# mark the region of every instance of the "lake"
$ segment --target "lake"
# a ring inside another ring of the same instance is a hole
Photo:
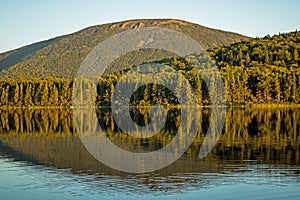
[[[216,143],[212,145],[212,150],[203,158],[199,158],[199,150],[205,139],[211,118],[211,109],[202,108],[199,113],[198,132],[191,145],[181,157],[170,165],[161,169],[151,172],[138,174],[123,172],[113,169],[98,161],[85,147],[77,132],[73,117],[72,110],[56,109],[16,109],[0,110],[0,191],[1,199],[135,199],[271,199],[299,199],[300,193],[300,109],[294,108],[227,108],[223,131],[217,138]],[[161,131],[156,135],[150,138],[136,138],[121,132],[114,120],[109,110],[97,110],[97,116],[100,124],[110,140],[121,148],[139,153],[157,150],[170,143],[174,137],[179,125],[177,119],[181,117],[179,110],[169,109],[167,117],[167,122]],[[130,113],[132,118],[137,124],[145,125],[150,116],[144,110],[132,108]]]

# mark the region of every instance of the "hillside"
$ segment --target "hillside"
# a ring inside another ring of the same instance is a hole
[[[227,91],[227,101],[236,104],[259,103],[300,103],[300,61],[299,57],[300,51],[300,32],[296,31],[283,34],[275,35],[271,37],[268,35],[263,38],[257,38],[249,41],[241,42],[227,46],[214,48],[209,50],[210,54],[215,60],[217,65],[221,71]]]
[[[100,42],[116,34],[125,30],[136,29],[143,27],[162,27],[167,28],[181,32],[189,36],[201,44],[205,49],[231,44],[236,42],[248,40],[249,38],[238,34],[209,28],[181,20],[167,19],[140,19],[138,20],[132,20],[101,25],[86,28],[73,34],[63,36],[40,42],[11,51],[0,54],[0,78],[19,78],[20,74],[25,78],[54,76],[52,77],[74,77],[81,63],[90,51]],[[153,51],[140,52],[144,61],[150,61],[165,58],[165,54],[160,55]],[[135,64],[139,64],[140,60],[129,61],[130,59],[123,58],[116,63],[116,67]]]

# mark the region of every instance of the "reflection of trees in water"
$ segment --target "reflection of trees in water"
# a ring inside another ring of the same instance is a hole
[[[228,109],[223,132],[212,152],[204,159],[198,159],[199,149],[203,141],[210,122],[210,109],[201,110],[198,127],[199,130],[194,142],[183,156],[169,166],[154,173],[134,175],[120,172],[110,168],[99,162],[86,150],[76,133],[72,112],[68,110],[41,109],[39,110],[0,110],[0,154],[11,155],[17,159],[64,169],[70,169],[74,173],[80,173],[96,174],[97,178],[86,184],[93,185],[92,190],[102,191],[125,191],[129,193],[135,193],[142,192],[143,194],[156,192],[171,193],[183,191],[187,189],[196,189],[221,184],[232,179],[230,171],[244,172],[245,168],[250,171],[246,172],[246,176],[252,176],[254,172],[263,173],[261,169],[257,169],[258,165],[242,160],[259,160],[253,163],[268,164],[272,163],[300,165],[299,156],[300,137],[299,132],[300,124],[299,119],[300,109],[255,109],[251,110],[239,109]],[[178,128],[180,117],[180,110],[169,110],[167,118],[168,122],[161,132],[152,138],[144,139],[139,139],[120,132],[109,111],[97,112],[101,126],[114,143],[125,149],[133,151],[150,151],[168,144],[172,139]],[[298,167],[291,170],[290,166],[274,167],[277,171],[272,171],[272,164],[266,168],[262,165],[266,173],[287,173],[283,176],[299,173]],[[143,110],[131,109],[131,115],[134,120],[149,120],[147,108]],[[89,115],[85,115],[87,121],[89,121]],[[191,126],[192,120],[186,123]],[[221,173],[221,176],[216,176],[216,173]]]
[[[69,134],[73,134],[75,132],[75,128],[73,125],[72,119],[71,110],[47,109],[13,109],[11,110],[0,110],[0,119],[1,117],[0,126],[0,131],[3,135],[3,133],[16,133],[18,134],[25,133],[29,134],[40,133],[44,135],[58,134],[59,133],[63,135]]]
[[[238,109],[230,109],[227,113],[224,129],[225,135],[224,133],[221,139],[221,145],[217,146],[216,151],[218,156],[224,159],[243,160],[257,160],[268,163],[274,161],[279,161],[283,163],[291,164],[295,163],[300,164],[300,157],[299,153],[300,141],[300,123],[299,119],[300,113],[300,109],[254,109],[250,110]]]
[[[158,131],[154,136],[147,138],[138,138],[131,135],[122,131],[117,125],[112,116],[111,111],[102,112],[98,112],[98,120],[100,124],[102,129],[106,132],[109,137],[114,143],[123,148],[130,151],[140,151],[138,152],[153,151],[159,149],[167,145],[175,136],[178,130],[178,126],[180,125],[180,120],[181,116],[180,114],[180,110],[174,109],[168,111],[167,116],[166,122],[162,130]],[[155,120],[160,120],[160,112],[155,112],[151,121],[149,114],[149,107],[139,109],[134,107],[130,109],[130,115],[135,123],[141,126],[146,126],[150,124],[150,123],[154,123],[154,130],[155,128]],[[126,119],[121,120],[126,122]],[[135,130],[130,130],[133,132]]]
[[[261,162],[275,162],[291,164],[295,163],[300,164],[299,145],[300,147],[300,109],[228,109],[222,135],[219,139],[218,144],[214,147],[213,152],[209,156],[215,156],[227,160],[258,160]],[[25,110],[27,109],[17,109],[15,110],[0,110],[0,130],[1,136],[15,135],[26,136],[33,135],[36,136],[55,136],[76,135],[75,127],[71,110],[47,109]],[[114,143],[127,150],[138,152],[152,151],[160,148],[168,144],[174,137],[178,129],[180,121],[180,110],[168,110],[167,122],[163,129],[153,137],[141,139],[122,133],[114,121],[109,110],[106,111],[98,111],[97,113],[102,129],[106,131],[107,135]],[[200,114],[198,128],[198,133],[193,143],[186,154],[197,157],[210,121],[210,109],[202,109]],[[131,109],[131,115],[133,120],[143,125],[149,123],[149,117],[147,109]],[[192,126],[193,120],[185,122],[188,127]],[[36,146],[37,149],[42,148],[48,148],[48,146]],[[18,140],[25,140],[25,136]],[[184,137],[179,138],[184,139]]]

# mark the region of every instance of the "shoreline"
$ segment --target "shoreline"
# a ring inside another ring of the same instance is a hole
[[[218,105],[214,107],[223,108],[235,108],[240,109],[259,108],[263,108],[261,109],[268,108],[300,108],[300,104],[291,104],[284,103],[280,104],[256,104],[236,105]],[[51,109],[70,110],[74,109],[74,106],[0,106],[0,110],[9,110],[26,109],[30,110],[30,109],[34,110],[43,109]],[[77,108],[95,108],[100,109],[111,108],[111,106],[80,106]],[[180,106],[175,106],[169,105],[171,106],[167,106],[161,105],[163,106],[167,109],[178,109],[182,107]],[[198,105],[197,108],[201,108],[199,109],[206,108],[211,108],[214,106],[210,105]],[[142,106],[138,105],[140,106],[128,106],[131,108],[150,108],[152,107],[148,105],[146,106]],[[119,106],[122,107],[124,106]]]

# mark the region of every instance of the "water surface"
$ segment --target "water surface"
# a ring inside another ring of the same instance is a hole
[[[300,136],[300,109],[228,109],[222,134],[211,152],[203,159],[198,158],[199,150],[204,139],[210,119],[210,110],[206,109],[201,110],[198,135],[191,146],[183,156],[168,167],[151,173],[137,174],[129,174],[112,169],[97,161],[85,148],[76,132],[71,110],[42,109],[36,110],[0,110],[0,189],[1,199],[132,199],[136,198],[147,199],[198,199],[202,198],[215,199],[299,199],[300,191]],[[149,139],[137,139],[120,132],[113,120],[109,111],[99,111],[98,117],[102,127],[113,142],[124,149],[141,152],[152,151],[160,148],[172,140],[178,127],[177,120],[180,112],[171,109],[168,114],[168,123],[157,136]],[[144,123],[148,118],[147,114],[142,111],[132,110],[132,116],[138,124]]]

